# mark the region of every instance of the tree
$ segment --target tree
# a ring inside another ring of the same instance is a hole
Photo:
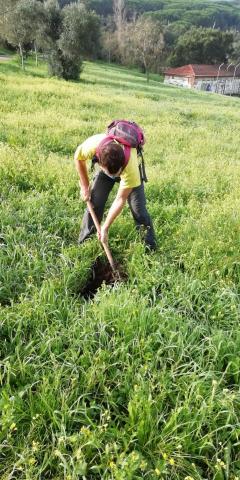
[[[91,55],[95,56],[98,50],[100,33],[100,24],[98,16],[93,12],[87,10],[84,4],[78,2],[65,7],[63,10],[62,32],[58,41],[58,45],[62,53],[64,69],[65,74],[63,74],[65,79],[77,79],[81,70],[83,57],[87,57]],[[72,64],[71,70],[70,68],[70,64]]]
[[[44,23],[44,11],[42,3],[37,0],[19,0],[16,2],[12,2],[11,8],[5,10],[3,24],[4,38],[12,45],[18,47],[21,59],[22,68],[24,69],[24,51],[26,47],[34,43],[35,48],[35,52],[37,52],[36,40],[40,26]]]
[[[190,63],[211,64],[226,62],[233,49],[233,37],[232,33],[226,32],[221,32],[220,30],[209,28],[211,29],[199,28],[193,27],[190,31],[186,32],[178,41],[173,53],[170,58],[170,64],[173,66],[179,66]]]
[[[96,55],[99,46],[100,30],[100,26],[99,17],[93,12],[86,9],[85,5],[80,2],[64,7],[63,12],[63,17],[62,30],[58,44],[64,54],[68,55],[70,57],[74,58],[83,56]]]
[[[146,74],[147,78],[149,82],[149,74],[151,70],[157,70],[160,65],[160,61],[164,46],[164,38],[162,28],[159,22],[155,21],[150,17],[140,16],[135,23],[129,23],[125,35],[125,58],[132,58],[135,64],[142,68]]]
[[[43,5],[41,1],[28,0],[28,2],[25,8],[25,14],[28,19],[30,26],[31,24],[32,30],[31,34],[34,50],[35,52],[36,66],[38,66],[38,49],[41,42],[41,35],[47,20],[45,10]]]
[[[126,13],[125,0],[113,0],[113,8],[114,20],[118,37],[118,41],[120,45],[121,42],[121,38],[126,19]]]
[[[105,21],[105,25],[101,27],[101,41],[100,41],[102,49],[101,52],[101,56],[109,62],[114,61],[116,62],[121,60],[120,55],[119,57],[118,44],[117,33],[115,29],[115,24],[113,18],[113,16],[108,16]]]
[[[62,12],[60,8],[57,0],[46,0],[44,3],[44,8],[46,20],[45,23],[39,31],[39,38],[38,38],[41,49],[43,51],[48,63],[48,69],[50,75],[55,75],[61,77],[63,73],[63,68],[61,58],[61,53],[57,45],[62,29]]]
[[[95,55],[98,50],[100,33],[100,26],[99,17],[93,12],[88,10],[85,4],[81,2],[75,2],[68,5],[61,9],[57,0],[48,0],[44,3],[47,16],[47,21],[41,35],[41,47],[45,53],[47,58],[50,75],[54,75],[68,80],[72,79],[77,80],[81,71],[83,58],[91,55]]]
[[[231,57],[231,61],[237,63],[239,63],[240,61],[240,32],[236,31],[235,31],[231,33],[233,33],[233,51]]]
[[[6,4],[5,0],[0,0],[0,40],[1,44],[7,42],[6,37],[5,31],[6,29],[6,22],[7,14],[14,6],[14,2],[13,0],[9,0],[7,7]]]

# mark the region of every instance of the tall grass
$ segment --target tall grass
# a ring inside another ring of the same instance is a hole
[[[165,86],[154,79],[148,85],[142,75],[114,66],[86,63],[80,84],[47,78],[44,63],[38,71],[30,64],[23,75],[16,62],[0,64],[1,106],[0,141],[0,211],[1,227],[0,250],[0,322],[1,327],[0,400],[0,479],[100,479],[231,480],[240,478],[240,416],[239,245],[240,130],[239,99],[186,91]],[[111,228],[110,242],[114,257],[123,263],[128,273],[128,282],[113,287],[103,286],[92,301],[86,301],[79,295],[96,257],[103,254],[96,238],[78,248],[77,241],[84,205],[80,202],[77,179],[72,158],[76,146],[91,134],[102,131],[113,118],[131,118],[143,126],[147,137],[145,156],[149,181],[146,187],[149,208],[155,224],[159,246],[157,254],[146,255],[127,208]]]

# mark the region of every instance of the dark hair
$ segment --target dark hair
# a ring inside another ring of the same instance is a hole
[[[112,142],[103,147],[99,160],[99,164],[107,169],[109,173],[114,175],[116,173],[120,170],[120,168],[124,167],[125,161],[125,156],[123,148],[118,144],[114,142]]]

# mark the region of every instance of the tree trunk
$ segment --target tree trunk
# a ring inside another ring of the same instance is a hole
[[[22,69],[24,70],[25,69],[24,62],[23,52],[21,43],[19,43],[19,49],[21,60]]]
[[[125,0],[113,0],[113,11],[117,34],[118,46],[119,50],[121,51],[122,46],[123,42],[123,31],[126,19],[126,15]]]
[[[38,66],[38,52],[36,42],[34,42],[34,46],[35,56],[35,62],[37,68]]]
[[[149,73],[148,62],[145,56],[143,54],[143,63],[146,75],[147,81],[148,84],[149,82]]]

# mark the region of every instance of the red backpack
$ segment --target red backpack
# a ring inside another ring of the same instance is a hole
[[[114,140],[115,140],[124,146],[125,162],[124,169],[127,165],[130,157],[131,148],[136,148],[138,156],[141,156],[141,162],[140,167],[141,179],[147,183],[147,177],[146,177],[144,161],[142,151],[145,143],[145,139],[143,131],[135,122],[124,120],[114,120],[107,128],[107,136],[101,141],[96,150],[96,161],[98,161],[102,151],[103,147]]]

